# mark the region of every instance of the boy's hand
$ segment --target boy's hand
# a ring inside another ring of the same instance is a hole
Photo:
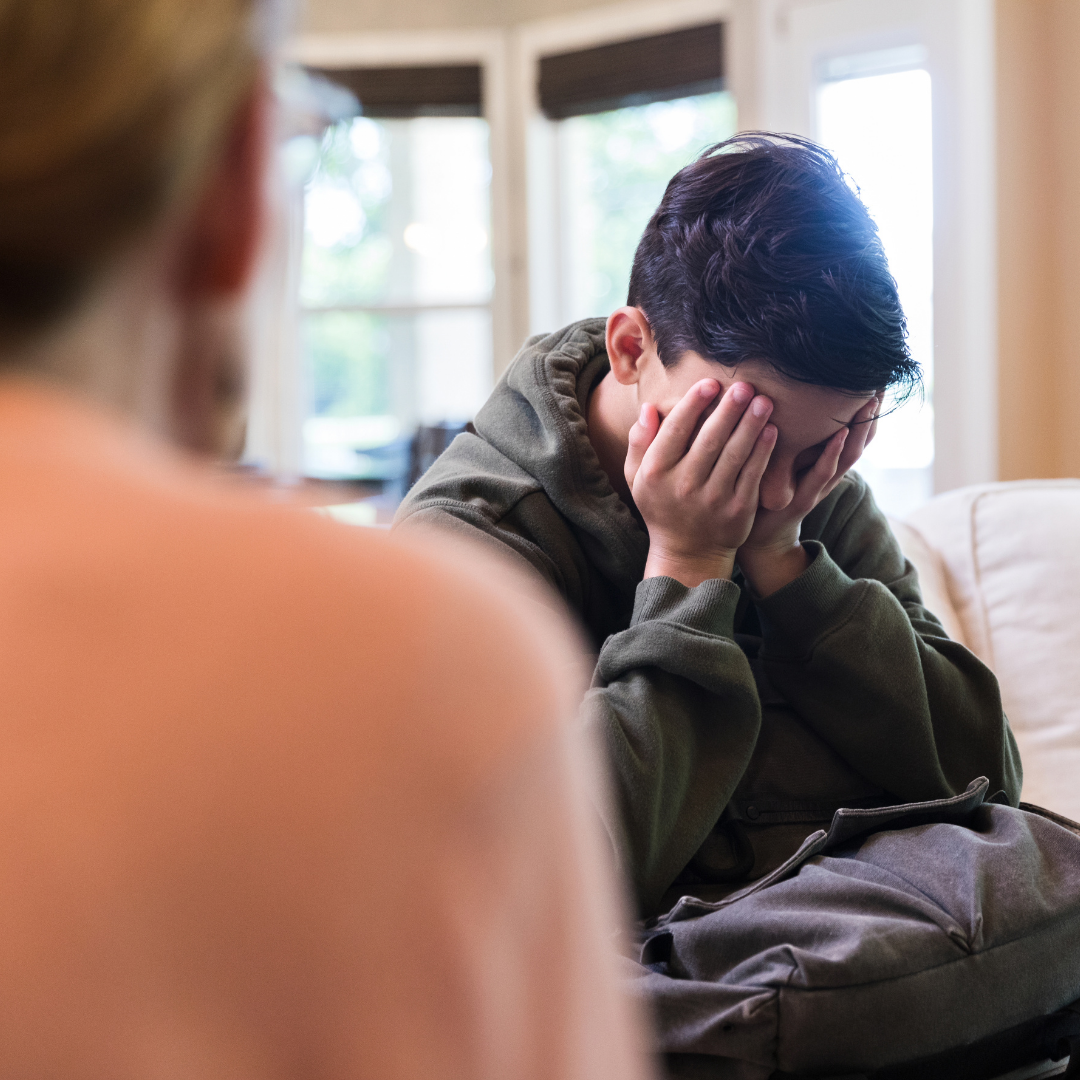
[[[738,564],[753,588],[761,596],[768,596],[793,580],[807,568],[809,558],[799,541],[802,520],[833,490],[858,459],[875,434],[881,397],[876,395],[855,417],[849,426],[840,429],[824,447],[817,461],[799,479],[794,496],[786,508],[774,511],[759,508],[752,529],[737,554]]]
[[[721,389],[715,379],[704,379],[692,387],[661,424],[655,406],[644,404],[638,421],[631,430],[624,475],[650,535],[650,549],[644,577],[670,576],[691,588],[710,578],[731,578],[736,552],[749,536],[758,506],[759,484],[776,441],[776,428],[767,423],[773,404],[746,383],[733,383],[711,414],[703,418]]]

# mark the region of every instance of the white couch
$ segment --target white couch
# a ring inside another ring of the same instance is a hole
[[[950,636],[964,643],[994,670],[1001,684],[1004,706],[1020,749],[1024,770],[1023,799],[1080,820],[1080,479],[989,484],[965,488],[936,497],[902,521],[891,522],[906,555],[918,568],[926,606],[941,618]]]

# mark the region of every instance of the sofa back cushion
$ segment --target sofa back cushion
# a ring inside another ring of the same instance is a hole
[[[955,609],[949,589],[947,573],[942,557],[919,531],[906,521],[890,517],[889,524],[897,539],[906,558],[916,567],[924,606],[940,620],[950,638],[971,648],[966,631]]]
[[[906,523],[937,556],[962,640],[994,670],[1000,681],[1005,709],[1020,747],[1024,770],[1023,798],[1074,818],[1080,818],[1080,692],[1077,685],[1077,660],[1080,655],[1080,479],[979,485],[940,496],[911,514]]]

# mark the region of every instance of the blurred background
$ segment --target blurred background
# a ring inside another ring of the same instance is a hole
[[[1070,126],[1080,102],[1080,4],[1073,0],[676,0],[614,4],[575,0],[308,0],[280,92],[293,109],[307,95],[323,123],[287,122],[281,138],[280,222],[253,313],[255,369],[246,461],[278,477],[330,482],[353,496],[378,496],[365,513],[385,518],[410,484],[475,413],[525,338],[624,304],[633,249],[670,176],[706,147],[744,128],[808,134],[834,151],[877,220],[908,317],[911,348],[925,372],[925,393],[889,416],[860,466],[886,510],[900,516],[942,490],[989,480],[1080,475],[1080,438],[1071,417],[1080,407],[1080,211],[1080,180]]]

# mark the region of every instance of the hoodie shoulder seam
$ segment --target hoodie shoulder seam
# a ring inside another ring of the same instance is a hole
[[[500,525],[505,518],[509,516],[524,499],[536,494],[546,495],[542,486],[538,484],[535,488],[522,494],[498,514],[491,512],[488,505],[480,505],[463,500],[442,496],[417,501],[409,510],[406,517],[411,517],[424,510],[442,508],[460,510],[471,516],[481,517],[488,523],[494,526]],[[552,503],[552,508],[558,512]]]
[[[443,497],[433,498],[415,505],[398,524],[402,524],[408,519],[425,510],[442,510],[450,512],[462,519],[471,519],[474,526],[484,531],[485,526],[491,529],[498,529],[504,520],[522,500],[532,494],[543,493],[543,488],[538,488],[520,497],[498,517],[482,507],[459,500]],[[549,570],[548,580],[562,596],[566,597],[567,590],[563,572],[553,557],[539,544],[530,537],[514,532],[517,541],[525,545],[536,560]],[[499,543],[506,546],[512,551],[516,550],[515,545],[502,538],[495,537]]]

